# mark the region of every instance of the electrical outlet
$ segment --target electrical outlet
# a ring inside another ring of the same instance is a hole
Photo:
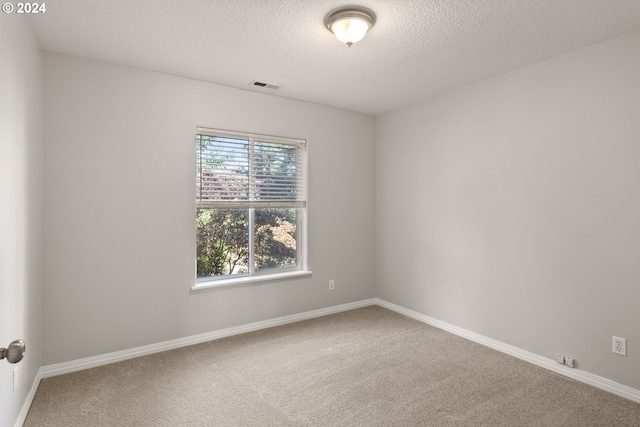
[[[334,290],[335,288],[335,282],[333,279],[329,281],[329,290]]]
[[[619,355],[626,356],[626,339],[624,338],[613,336],[612,339],[612,352]]]

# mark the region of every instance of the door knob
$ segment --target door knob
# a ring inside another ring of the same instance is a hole
[[[13,340],[7,348],[0,348],[0,360],[6,358],[9,363],[18,363],[23,359],[26,348],[25,342],[22,340]]]

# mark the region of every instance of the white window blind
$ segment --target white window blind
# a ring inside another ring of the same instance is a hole
[[[197,128],[196,139],[196,208],[291,208],[306,207],[307,171],[306,141],[291,139]]]

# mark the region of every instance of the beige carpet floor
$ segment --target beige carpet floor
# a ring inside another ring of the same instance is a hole
[[[640,405],[584,384],[573,381],[527,363],[376,306],[351,311],[218,340],[83,371],[42,380],[24,426],[408,426],[640,426]]]

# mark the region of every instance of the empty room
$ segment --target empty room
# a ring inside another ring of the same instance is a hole
[[[8,0],[0,17],[0,426],[640,426],[640,0],[375,0],[353,3],[334,0],[61,0],[26,3]]]

